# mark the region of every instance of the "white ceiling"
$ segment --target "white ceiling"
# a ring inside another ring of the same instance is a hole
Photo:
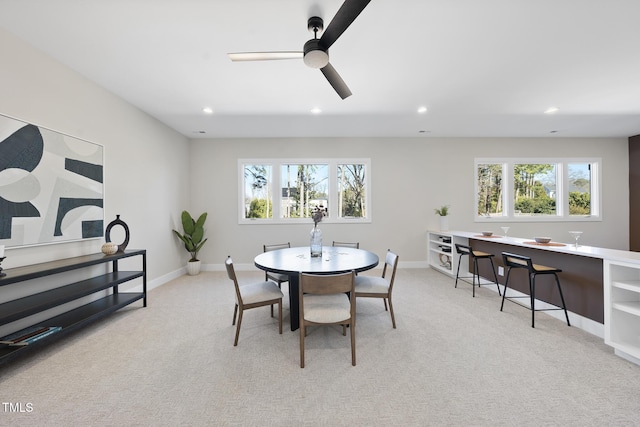
[[[308,16],[321,15],[326,26],[343,2],[337,0],[0,0],[0,26],[190,138],[237,137],[356,137],[360,136],[411,137],[625,137],[640,134],[640,0],[373,0],[330,50],[331,62],[354,94],[342,101],[318,70],[310,69],[299,60],[231,63],[225,53],[243,51],[302,50],[303,43],[313,37],[306,28]],[[551,106],[560,108],[554,115],[542,113]],[[214,109],[212,116],[201,113],[205,105]],[[319,116],[309,113],[314,106],[323,109]],[[421,115],[415,111],[424,104],[429,112]]]

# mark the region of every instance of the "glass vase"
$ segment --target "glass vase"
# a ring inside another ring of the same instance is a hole
[[[317,226],[313,226],[315,227],[311,230],[310,237],[310,247],[311,257],[322,257],[322,232]]]

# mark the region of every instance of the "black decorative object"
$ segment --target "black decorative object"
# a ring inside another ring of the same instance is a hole
[[[2,261],[7,257],[2,256],[4,257],[0,257],[0,277],[2,277],[6,276],[6,273],[4,273],[3,274],[1,265]]]
[[[111,242],[110,233],[113,226],[118,225],[122,226],[125,231],[125,239],[122,243],[118,245],[118,252],[124,252],[129,242],[130,234],[129,229],[126,223],[120,220],[120,215],[116,215],[116,219],[108,224],[105,233],[105,238],[107,243]]]

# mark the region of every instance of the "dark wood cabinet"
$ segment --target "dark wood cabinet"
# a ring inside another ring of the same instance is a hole
[[[61,327],[59,331],[44,338],[24,346],[12,346],[0,344],[0,366],[18,356],[24,354],[107,315],[136,301],[141,300],[146,308],[146,250],[128,250],[112,255],[94,254],[4,270],[6,276],[0,278],[0,293],[4,287],[18,284],[22,282],[103,264],[110,265],[108,272],[10,301],[0,303],[0,325],[5,325],[10,323],[78,299],[103,291],[106,295],[95,300],[50,318],[34,323],[46,327]],[[130,257],[140,257],[142,269],[133,271],[119,271],[118,261]],[[142,280],[142,292],[119,292],[119,285],[138,278]]]
[[[629,205],[629,247],[631,251],[640,251],[640,135],[629,137]]]

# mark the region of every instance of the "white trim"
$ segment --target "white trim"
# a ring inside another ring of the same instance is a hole
[[[574,222],[587,222],[602,221],[602,186],[600,170],[602,166],[602,158],[474,158],[474,187],[475,193],[474,222],[563,222],[567,221]],[[556,215],[537,216],[533,215],[516,215],[513,208],[514,190],[514,168],[515,164],[556,164]],[[502,165],[503,196],[502,200],[503,208],[503,215],[489,217],[478,215],[477,211],[479,190],[478,181],[478,167],[482,164],[498,164]],[[591,215],[585,216],[569,215],[568,191],[564,189],[568,188],[569,176],[568,165],[575,163],[590,163],[591,171],[590,181],[591,185]]]
[[[281,210],[281,165],[290,164],[324,164],[328,166],[328,217],[324,218],[322,222],[331,223],[346,224],[372,223],[371,176],[371,158],[288,158],[266,159],[243,158],[238,160],[238,182],[237,186],[238,190],[238,225],[293,224],[309,223],[310,218],[283,218]],[[338,195],[337,166],[341,164],[360,164],[365,165],[365,204],[366,218],[345,218],[338,215]],[[245,205],[244,171],[246,165],[260,165],[271,166],[271,186],[273,217],[264,219],[250,218],[245,218]]]

